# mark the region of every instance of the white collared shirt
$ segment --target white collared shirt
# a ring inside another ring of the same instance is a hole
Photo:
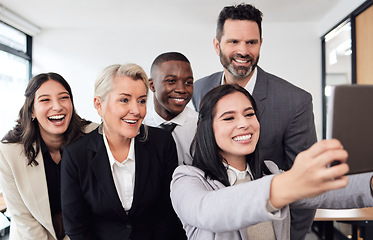
[[[246,168],[244,171],[240,171],[229,165],[223,162],[224,165],[227,166],[228,166],[227,172],[228,176],[228,179],[231,186],[233,186],[236,182],[238,180],[242,180],[248,178],[253,179],[253,177],[252,175],[248,164],[246,164]]]
[[[112,154],[106,136],[103,130],[103,137],[109,160],[113,178],[114,182],[118,195],[123,207],[128,212],[132,205],[134,189],[135,173],[135,162],[134,139],[132,138],[130,143],[130,147],[127,159],[121,163],[116,160]]]
[[[148,112],[144,120],[144,124],[151,126],[160,128],[161,123],[170,123],[172,122],[178,124],[172,132],[172,135],[176,144],[178,157],[178,161],[179,165],[188,164],[186,165],[191,165],[192,161],[192,158],[189,152],[190,146],[195,134],[197,125],[198,117],[198,113],[189,107],[185,107],[183,111],[175,117],[169,121],[167,121],[157,114],[154,108],[148,110]]]
[[[257,67],[255,67],[253,74],[248,82],[244,88],[252,95],[253,93],[254,88],[256,83],[257,77]],[[225,72],[223,71],[221,82],[221,85],[225,84]]]

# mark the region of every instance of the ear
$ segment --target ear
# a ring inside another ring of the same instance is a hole
[[[149,78],[149,87],[152,92],[155,92],[154,83],[152,78]]]
[[[213,45],[216,52],[219,57],[220,55],[220,48],[218,39],[215,37],[213,40]]]
[[[100,97],[96,96],[94,98],[94,106],[96,109],[99,115],[102,117],[103,107],[103,103]]]
[[[261,47],[263,42],[263,38],[261,38],[260,43],[260,47]]]

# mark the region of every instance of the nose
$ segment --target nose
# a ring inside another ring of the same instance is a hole
[[[182,94],[186,93],[186,90],[185,85],[183,81],[176,81],[176,85],[174,91],[178,93],[182,93]]]
[[[138,104],[140,104],[136,101],[132,101],[130,106],[130,110],[129,112],[133,115],[139,115],[140,112]]]
[[[250,123],[249,125],[249,121],[245,116],[241,116],[238,120],[238,123],[237,128],[241,129],[245,129],[249,127]]]
[[[248,55],[249,54],[249,50],[248,46],[245,42],[241,42],[238,47],[238,53],[244,56]]]
[[[57,100],[53,102],[52,110],[53,108],[53,110],[58,112],[62,110],[63,107],[62,107],[61,103]]]

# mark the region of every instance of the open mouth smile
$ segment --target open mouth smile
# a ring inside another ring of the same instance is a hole
[[[252,134],[247,134],[249,135],[244,135],[233,137],[233,140],[238,142],[243,141],[244,141],[248,140],[252,138]]]
[[[178,104],[182,104],[186,102],[188,99],[189,98],[178,98],[170,97],[171,100]]]
[[[63,120],[66,116],[67,115],[62,115],[62,114],[60,115],[56,115],[48,117],[48,121],[49,120],[53,122],[58,122]]]
[[[232,60],[238,63],[247,63],[252,61],[250,60],[244,60],[238,59],[234,59]]]
[[[138,121],[139,120],[134,120],[122,119],[123,121],[127,123],[132,125],[137,123]]]

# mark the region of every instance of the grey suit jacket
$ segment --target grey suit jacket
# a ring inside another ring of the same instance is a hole
[[[3,192],[7,208],[11,212],[10,240],[34,239],[35,240],[57,240],[53,226],[51,216],[47,184],[44,167],[44,161],[41,153],[37,154],[36,161],[40,164],[37,166],[31,166],[27,165],[27,158],[24,153],[23,145],[19,143],[0,143],[0,185]],[[86,127],[85,131],[89,132],[99,125],[92,123]],[[66,235],[64,240],[69,239]]]
[[[289,206],[284,207],[275,214],[269,213],[265,207],[269,199],[271,181],[274,175],[270,175],[253,181],[229,187],[226,187],[221,183],[215,180],[206,179],[203,171],[194,166],[180,166],[175,170],[171,184],[171,198],[173,206],[181,221],[189,239],[213,240],[221,240],[225,239],[236,240],[247,239],[247,235],[246,228],[257,223],[272,220],[276,239],[281,240],[286,240],[290,239],[290,222]],[[373,206],[373,198],[371,194],[370,181],[372,173],[349,176],[349,183],[347,187],[343,189],[328,192],[316,197],[295,202],[290,207],[305,208],[324,208],[328,209],[333,208],[356,208]],[[281,173],[276,165],[270,161],[266,161],[267,167],[275,174]]]

